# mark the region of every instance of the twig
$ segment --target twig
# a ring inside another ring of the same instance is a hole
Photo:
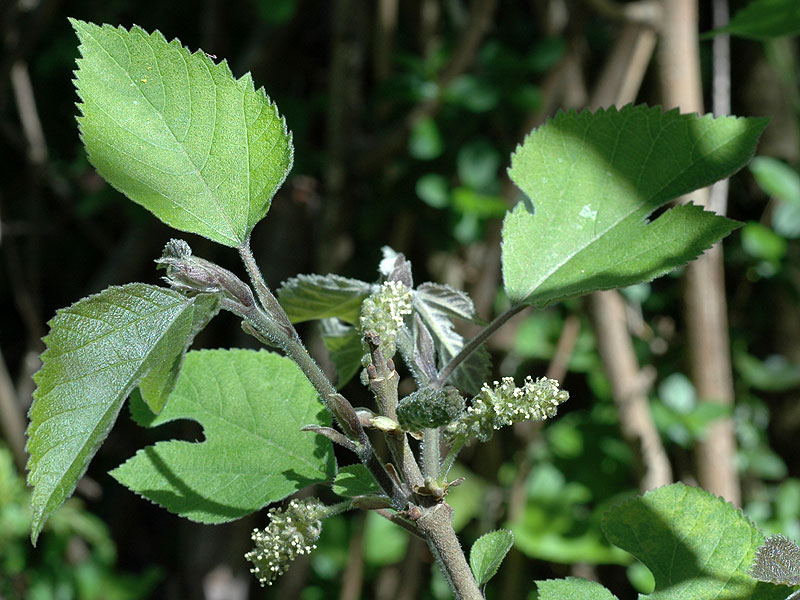
[[[713,401],[730,407],[734,400],[722,256],[722,246],[718,243],[695,261],[690,263],[685,272],[684,299],[690,362],[689,369],[698,396],[703,401]],[[703,112],[697,32],[697,0],[671,0],[664,2],[665,15],[660,46],[660,65],[665,108],[678,107],[684,112]],[[740,505],[741,491],[735,462],[736,444],[732,418],[724,418],[711,425],[705,440],[698,443],[698,477],[702,486],[736,505]],[[708,187],[679,200],[707,207],[709,203]]]
[[[442,387],[458,366],[467,358],[479,347],[496,331],[512,317],[526,308],[526,305],[518,305],[510,308],[503,313],[499,315],[467,342],[459,353],[454,357],[450,361],[440,372],[437,378],[431,382],[431,387]]]

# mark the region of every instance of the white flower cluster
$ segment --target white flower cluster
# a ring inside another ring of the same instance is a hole
[[[517,387],[512,377],[505,377],[499,382],[495,381],[491,387],[485,383],[478,395],[473,398],[470,405],[459,418],[446,428],[445,435],[451,444],[458,440],[468,441],[473,435],[481,441],[487,441],[492,436],[493,431],[517,422],[532,420],[540,421],[555,416],[558,405],[569,399],[569,392],[560,389],[558,381],[546,378],[540,378],[535,381],[528,375],[522,388]]]
[[[412,312],[412,290],[400,281],[386,281],[378,291],[364,300],[361,307],[360,322],[362,333],[370,332],[378,335],[381,341],[381,348],[384,355],[388,358],[394,355],[396,350],[395,341],[399,332],[404,325],[404,317]]]
[[[253,563],[254,567],[250,570],[256,577],[261,585],[271,585],[276,579],[287,571],[291,563],[298,555],[308,554],[316,548],[316,543],[321,531],[325,507],[316,497],[302,500],[293,499],[285,509],[273,508],[269,510],[270,523],[265,530],[253,530],[251,538],[255,545],[253,550],[245,554],[245,558]]]

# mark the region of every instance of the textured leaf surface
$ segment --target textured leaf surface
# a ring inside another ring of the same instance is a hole
[[[769,537],[757,550],[755,559],[750,571],[751,575],[760,581],[769,582],[777,584],[795,586],[800,585],[800,546],[785,536],[780,534]]]
[[[688,204],[676,207],[647,224],[646,217],[673,198],[724,178],[742,167],[752,155],[757,140],[767,121],[762,119],[681,115],[676,111],[663,112],[658,108],[627,106],[621,109],[561,113],[528,136],[512,155],[511,178],[531,200],[520,203],[506,216],[503,229],[503,270],[506,293],[514,304],[529,304],[542,307],[560,299],[597,290],[625,286],[655,278],[691,260],[735,228],[737,223]]]
[[[264,351],[236,350],[214,350],[188,353],[176,386],[161,414],[151,422],[153,426],[179,419],[194,419],[203,426],[206,440],[198,443],[177,440],[161,442],[143,449],[110,474],[134,491],[169,510],[192,520],[208,523],[219,523],[239,518],[313,483],[333,479],[335,464],[330,442],[326,437],[299,431],[305,424],[330,425],[330,418],[318,400],[315,390],[291,359]]]
[[[199,234],[232,248],[241,244],[269,209],[273,195],[286,178],[293,162],[293,145],[285,123],[262,89],[256,91],[250,74],[235,80],[226,62],[215,64],[203,51],[191,53],[176,40],[168,43],[159,31],[150,34],[137,27],[128,30],[70,20],[81,41],[76,82],[82,116],[77,119],[90,161],[110,184],[174,228]]]
[[[747,38],[767,40],[772,38],[800,33],[800,4],[795,0],[753,0],[736,13],[731,19],[727,26],[711,31],[710,35],[722,33],[727,33]]]
[[[162,364],[174,364],[193,334],[194,306],[208,302],[202,296],[190,300],[172,290],[135,283],[119,287],[112,287],[59,311],[49,324],[50,332],[44,339],[47,349],[42,356],[42,367],[34,378],[37,385],[31,410],[27,449],[30,454],[28,484],[34,487],[32,498],[32,538],[35,542],[46,519],[69,497],[114,423],[125,399],[148,371]]]
[[[569,577],[565,579],[538,581],[536,582],[539,594],[537,600],[617,600],[617,597],[603,586],[596,582],[578,578]]]
[[[423,282],[414,293],[413,308],[426,325],[433,339],[439,369],[443,368],[464,346],[465,340],[455,329],[452,318],[456,318],[479,323],[472,301],[466,293],[444,285]],[[488,376],[490,361],[488,350],[482,345],[468,357],[454,372],[449,381],[457,387],[471,394],[476,394]]]
[[[337,389],[341,389],[356,373],[362,366],[361,360],[365,352],[362,345],[361,336],[356,328],[334,318],[320,320],[320,332],[324,343],[336,370],[337,377],[336,385]]]
[[[479,586],[486,584],[496,573],[500,565],[513,544],[514,537],[511,531],[500,529],[483,535],[475,541],[470,551],[470,567]]]
[[[171,339],[173,360],[165,359],[154,365],[152,369],[143,377],[139,385],[142,398],[152,412],[156,414],[160,413],[177,380],[186,352],[197,334],[202,331],[212,318],[218,313],[220,308],[219,301],[216,295],[208,294],[197,297],[194,302],[191,325],[185,335],[175,337]]]
[[[651,600],[693,600],[701,598],[714,598],[718,600],[784,600],[789,593],[787,588],[758,582],[747,573],[756,551],[765,538],[752,522],[730,504],[704,490],[677,483],[656,490],[621,504],[608,512],[603,521],[603,527],[610,541],[637,557],[652,571],[655,581],[655,592],[645,597]]]
[[[384,495],[383,491],[367,468],[361,464],[353,464],[341,468],[337,474],[333,484],[333,492],[344,497],[353,497],[367,495]]]
[[[327,275],[299,275],[284,282],[278,290],[278,299],[293,323],[326,318],[336,317],[349,323],[358,324],[362,302],[372,291],[372,284],[331,274]]]

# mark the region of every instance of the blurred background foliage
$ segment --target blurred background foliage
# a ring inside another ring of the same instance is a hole
[[[46,322],[56,310],[109,285],[132,281],[159,282],[152,261],[174,233],[105,184],[89,166],[77,134],[72,77],[78,44],[66,17],[155,30],[228,61],[237,76],[250,70],[286,116],[297,149],[294,169],[266,219],[254,232],[254,251],[271,286],[296,273],[333,272],[372,281],[383,244],[410,257],[418,281],[437,280],[468,290],[484,318],[505,304],[499,293],[499,225],[505,210],[521,198],[505,175],[509,154],[529,130],[560,108],[583,107],[624,27],[597,3],[562,0],[271,0],[171,2],[116,0],[7,0],[0,2],[0,153],[0,392],[27,409]],[[677,479],[695,483],[693,448],[717,418],[734,418],[744,510],[764,529],[800,539],[800,393],[800,216],[798,52],[794,37],[763,42],[732,38],[732,113],[772,117],[755,161],[731,181],[728,215],[747,224],[724,243],[736,404],[732,410],[699,401],[688,375],[679,273],[624,291],[628,322],[654,419]],[[173,424],[155,431],[139,429],[123,414],[72,500],[50,521],[36,550],[27,543],[28,509],[13,415],[3,414],[7,446],[0,447],[0,598],[184,598],[449,598],[449,591],[423,544],[374,514],[349,514],[326,521],[317,552],[296,564],[275,589],[259,590],[243,557],[252,527],[264,525],[262,514],[216,528],[185,522],[133,496],[105,474],[147,443],[166,438],[203,439],[196,423]],[[572,397],[557,419],[543,427],[525,424],[497,434],[488,444],[468,448],[453,474],[467,479],[448,496],[466,547],[486,531],[506,526],[515,532],[515,547],[487,589],[487,598],[534,598],[532,580],[575,575],[599,579],[624,600],[653,585],[646,569],[606,542],[598,525],[607,506],[638,491],[634,453],[620,436],[620,421],[583,299],[518,317],[490,342],[498,377],[557,374]],[[234,319],[222,315],[197,340],[200,347],[251,346]],[[185,234],[196,254],[238,270],[236,253]],[[647,75],[636,101],[659,104],[660,92],[656,76]],[[710,86],[710,40],[700,44],[705,86]],[[358,405],[371,401],[356,379],[346,390]],[[324,363],[324,348],[312,326],[303,331]],[[708,3],[700,2],[698,29],[711,30]],[[316,489],[323,498],[334,499],[330,490]]]

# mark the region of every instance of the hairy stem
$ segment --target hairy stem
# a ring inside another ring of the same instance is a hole
[[[440,465],[440,441],[439,428],[427,428],[423,430],[422,455],[422,463],[423,473],[426,479],[432,482],[439,483]]]
[[[424,536],[434,557],[445,575],[451,589],[458,600],[483,600],[483,596],[480,591],[452,526],[452,517],[453,509],[447,503],[441,503],[424,510],[417,522],[417,527]]]
[[[496,331],[512,317],[527,307],[526,305],[518,305],[510,308],[501,314],[469,340],[462,349],[440,372],[436,379],[431,382],[431,386],[435,388],[441,388],[459,365],[465,360],[491,336]]]

